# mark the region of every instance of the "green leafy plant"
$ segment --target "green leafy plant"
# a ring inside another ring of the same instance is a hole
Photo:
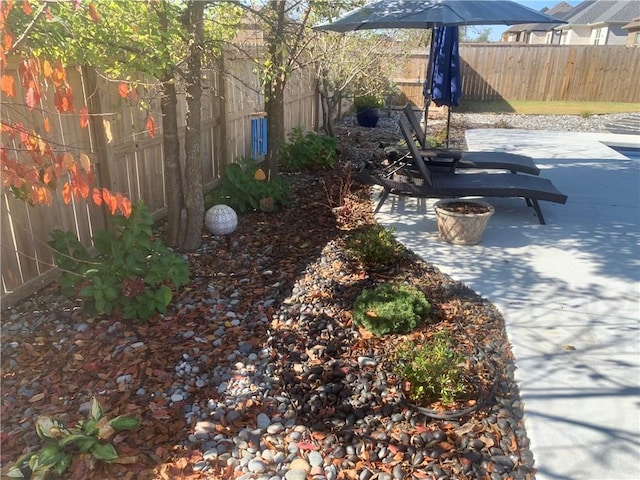
[[[282,165],[285,170],[292,171],[325,170],[331,169],[335,166],[337,159],[337,150],[336,152],[337,141],[335,138],[310,131],[305,131],[301,128],[295,127],[288,136],[288,141],[283,144],[280,151]]]
[[[383,335],[389,333],[408,333],[416,327],[418,323],[427,317],[431,311],[431,306],[423,292],[414,287],[400,284],[384,283],[372,289],[364,289],[354,303],[353,318],[356,324],[365,328],[376,335]]]
[[[110,420],[104,415],[103,408],[95,397],[91,401],[91,409],[89,418],[78,422],[74,427],[68,428],[63,420],[42,416],[37,419],[35,427],[37,435],[44,441],[44,445],[40,450],[27,453],[19,458],[13,466],[9,469],[7,474],[9,478],[29,478],[33,480],[44,480],[49,472],[53,472],[58,475],[63,475],[71,465],[75,456],[79,455],[89,468],[93,467],[95,461],[111,462],[128,461],[121,458],[111,442],[112,438],[117,432],[136,429],[139,425],[139,420],[131,417],[119,416]]]
[[[279,176],[269,179],[258,176],[259,164],[253,158],[242,158],[236,163],[229,164],[225,169],[220,185],[205,197],[205,204],[207,208],[217,204],[225,204],[240,212],[260,209],[260,203],[262,199],[271,198],[270,206],[275,209],[285,206],[289,203],[290,193],[289,186],[285,179]]]
[[[352,236],[347,239],[347,248],[352,255],[366,266],[370,268],[383,268],[397,261],[403,255],[403,249],[393,236],[394,228],[388,229],[380,225],[375,225],[367,229]]]
[[[384,100],[381,96],[373,94],[364,95],[358,96],[354,98],[354,105],[357,110],[360,110],[376,108],[380,108],[384,106]]]
[[[115,227],[113,232],[99,230],[94,233],[93,241],[97,256],[93,257],[72,233],[59,230],[54,231],[49,244],[54,251],[54,258],[64,272],[59,281],[62,288],[67,292],[80,288],[79,294],[83,299],[83,309],[90,314],[109,314],[119,310],[124,318],[147,318],[158,312],[164,313],[172,298],[172,287],[177,288],[186,283],[189,277],[188,265],[184,259],[170,250],[161,241],[152,239],[152,219],[146,207],[141,203],[136,203],[129,218],[117,215],[111,219]]]
[[[592,111],[586,110],[584,110],[580,112],[580,116],[583,118],[588,118],[594,115]]]
[[[467,391],[463,382],[463,365],[464,357],[453,350],[451,336],[446,332],[437,332],[429,342],[418,345],[414,342],[406,342],[396,351],[394,361],[396,375],[402,380],[410,383],[409,398],[414,402],[420,404],[426,404],[436,401],[441,401],[444,405],[452,404],[458,396]]]

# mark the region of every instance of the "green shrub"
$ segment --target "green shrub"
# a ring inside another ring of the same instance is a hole
[[[310,131],[305,132],[302,128],[294,128],[288,137],[288,141],[283,144],[280,151],[281,159],[281,163],[284,169],[290,171],[329,170],[335,166],[337,159],[337,150],[336,152],[337,141],[335,138]]]
[[[271,204],[275,208],[280,208],[288,204],[290,192],[287,182],[281,177],[269,179],[261,179],[255,177],[260,165],[252,158],[241,158],[238,163],[229,164],[225,169],[220,186],[205,196],[205,204],[207,209],[217,204],[225,204],[240,212],[260,209],[260,200],[268,198],[272,199]]]
[[[384,100],[381,96],[373,94],[364,95],[358,96],[354,98],[354,105],[357,110],[360,110],[376,108],[380,108],[384,106]]]
[[[71,232],[55,230],[49,243],[54,251],[54,257],[63,272],[59,282],[66,294],[81,286],[79,294],[83,299],[83,310],[90,314],[109,314],[119,310],[124,318],[147,318],[158,312],[165,313],[172,296],[171,287],[177,288],[189,281],[188,265],[184,259],[170,250],[160,241],[152,238],[152,219],[146,207],[141,203],[136,203],[129,218],[120,215],[111,218],[115,226],[114,232],[99,230],[94,233],[93,242],[98,255],[93,259],[86,249]]]
[[[8,478],[27,478],[43,480],[51,470],[58,476],[63,475],[71,465],[75,455],[88,455],[99,461],[110,462],[118,460],[119,456],[111,441],[112,437],[119,431],[137,429],[140,420],[130,417],[120,416],[110,420],[106,417],[100,404],[94,397],[91,402],[91,410],[89,419],[78,422],[75,427],[67,428],[64,422],[58,419],[42,416],[37,419],[35,428],[37,435],[46,443],[40,450],[28,453],[20,457],[7,473]]]
[[[466,391],[463,381],[463,369],[461,365],[464,359],[462,355],[454,351],[451,345],[452,341],[450,335],[446,332],[439,332],[427,343],[418,345],[414,342],[405,342],[397,351],[395,355],[395,373],[401,379],[410,383],[410,389],[409,398],[414,402],[420,404],[427,404],[434,401],[440,401],[445,405],[453,403],[458,396]]]
[[[394,263],[402,256],[403,252],[402,246],[396,241],[393,235],[394,229],[387,229],[380,225],[375,225],[348,238],[347,243],[347,248],[352,255],[366,266],[373,268],[382,268]]]
[[[363,290],[354,303],[353,318],[356,324],[365,328],[376,335],[383,335],[387,333],[407,333],[414,329],[422,319],[429,315],[431,307],[423,292],[413,287],[399,284],[385,283],[374,288]]]

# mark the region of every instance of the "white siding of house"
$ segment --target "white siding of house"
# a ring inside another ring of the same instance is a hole
[[[547,32],[546,32],[534,31],[536,32],[531,32],[528,43],[531,44],[544,44],[548,43],[546,39],[547,37]]]
[[[621,26],[615,25],[610,25],[608,29],[608,34],[606,44],[609,45],[625,45],[628,34],[627,30],[623,29]]]
[[[587,27],[575,27],[567,30],[563,30],[562,40],[561,44],[566,45],[588,45],[592,43],[590,41],[591,37],[591,28]]]

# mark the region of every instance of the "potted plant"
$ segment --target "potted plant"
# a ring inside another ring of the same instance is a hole
[[[485,229],[491,216],[494,212],[494,207],[485,202],[473,200],[446,199],[437,202],[434,206],[439,234],[442,239],[449,243],[465,245],[472,245],[480,243]]]
[[[379,119],[380,113],[379,109],[385,104],[381,97],[371,94],[367,95],[357,96],[354,100],[354,105],[356,109],[356,114],[358,125],[365,127],[372,128],[376,126]]]

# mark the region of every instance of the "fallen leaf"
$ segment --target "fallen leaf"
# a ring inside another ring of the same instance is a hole
[[[41,393],[33,395],[29,400],[29,403],[34,403],[40,401],[45,398],[45,392],[41,392]]]
[[[106,141],[107,143],[111,143],[113,139],[112,133],[111,130],[111,125],[110,121],[106,120],[103,120],[103,127],[105,134]]]
[[[318,450],[318,447],[315,445],[308,442],[299,442],[295,444],[299,449],[304,450]]]

